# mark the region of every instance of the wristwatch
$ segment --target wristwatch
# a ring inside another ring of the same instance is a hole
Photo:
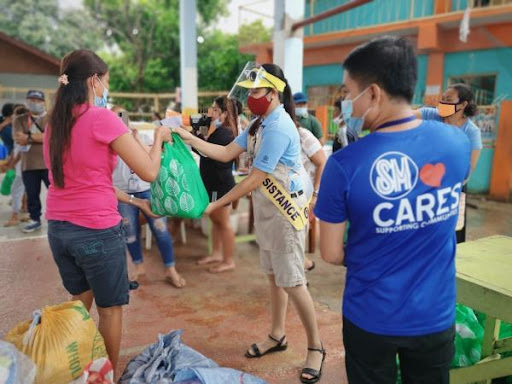
[[[27,135],[28,135],[27,142],[28,144],[32,144],[32,139],[30,130]]]
[[[129,201],[130,204],[133,204],[134,200],[134,198],[135,198],[133,194],[128,195],[130,196]]]
[[[318,197],[319,191],[317,190],[313,192],[313,197]]]

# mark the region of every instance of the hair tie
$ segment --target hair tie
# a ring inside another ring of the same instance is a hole
[[[62,74],[58,79],[58,82],[64,85],[65,86],[69,84],[68,76],[66,74]]]

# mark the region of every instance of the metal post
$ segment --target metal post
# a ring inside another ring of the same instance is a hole
[[[198,106],[198,101],[197,90],[198,86],[197,73],[197,52],[196,29],[196,0],[180,0],[180,61],[181,79],[182,101],[182,110],[183,114],[192,114],[197,112]]]

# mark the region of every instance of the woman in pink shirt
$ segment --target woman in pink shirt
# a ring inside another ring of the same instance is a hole
[[[155,129],[153,146],[148,151],[130,134],[120,118],[114,113],[105,108],[108,94],[109,80],[108,67],[94,52],[86,50],[76,50],[64,57],[61,63],[60,85],[57,91],[55,102],[44,137],[44,158],[50,172],[50,186],[47,199],[48,238],[53,255],[65,287],[74,299],[82,301],[89,311],[95,299],[99,315],[99,330],[104,339],[110,360],[115,367],[118,360],[122,327],[122,306],[129,303],[129,284],[127,272],[125,239],[120,215],[117,208],[118,200],[135,205],[148,211],[148,203],[114,189],[112,177],[118,154],[130,168],[145,181],[153,181],[159,173],[162,143],[170,140],[170,130],[161,127]]]

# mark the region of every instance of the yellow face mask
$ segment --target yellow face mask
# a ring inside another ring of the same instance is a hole
[[[451,116],[458,112],[457,108],[455,107],[459,104],[457,103],[456,103],[439,102],[438,106],[437,107],[438,112],[441,117],[444,118]]]

